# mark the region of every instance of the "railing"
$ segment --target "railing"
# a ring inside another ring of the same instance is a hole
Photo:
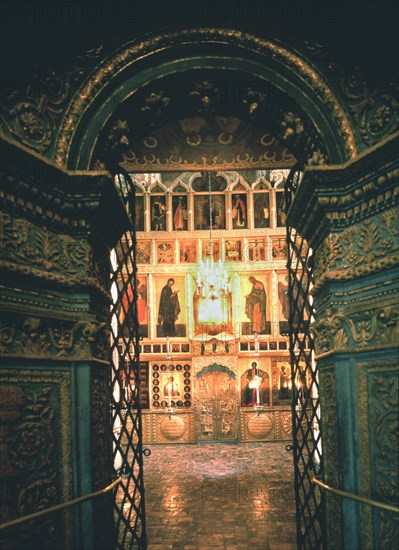
[[[312,480],[313,483],[318,486],[322,489],[341,497],[350,499],[375,507],[390,511],[395,513],[399,513],[399,508],[393,505],[379,502],[369,498],[361,496],[338,489],[331,487],[320,480],[316,476]]]
[[[48,514],[54,513],[92,499],[96,498],[109,492],[122,482],[123,479],[121,475],[109,485],[103,489],[97,491],[60,504],[55,505],[51,507],[7,522],[0,525],[0,530],[4,530],[13,527],[17,526],[28,521],[36,520],[37,519]]]

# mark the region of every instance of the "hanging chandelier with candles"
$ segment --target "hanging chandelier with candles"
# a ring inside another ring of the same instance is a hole
[[[210,257],[204,262],[202,259],[200,262],[196,280],[196,294],[199,299],[208,301],[210,305],[218,300],[224,303],[231,291],[231,286],[229,282],[229,277],[225,269],[222,261],[215,262],[214,257],[214,245],[212,232],[214,220],[214,215],[212,202],[211,185],[211,179],[209,171],[208,173],[209,207],[210,248]],[[215,303],[215,307],[203,308],[203,312],[207,311],[208,319],[201,319],[201,322],[219,322],[217,323],[226,322],[225,316],[221,317],[217,314],[218,309]]]

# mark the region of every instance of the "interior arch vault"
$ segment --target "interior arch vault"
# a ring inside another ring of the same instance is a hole
[[[144,41],[128,43],[100,63],[82,85],[69,105],[60,128],[55,149],[55,162],[71,169],[89,169],[99,160],[98,151],[99,146],[106,150],[106,163],[123,161],[125,155],[137,150],[140,139],[154,139],[152,132],[170,130],[171,123],[196,117],[235,117],[239,123],[252,127],[255,133],[271,135],[275,140],[272,147],[286,153],[285,166],[293,163],[293,159],[311,136],[319,136],[321,144],[320,153],[325,162],[338,164],[356,156],[357,150],[355,135],[349,115],[336,94],[318,70],[302,56],[278,43],[238,31],[222,29],[191,29],[148,37]],[[185,158],[185,152],[179,152],[182,160],[164,166],[164,170],[187,167],[187,161],[193,169],[198,169],[200,162]],[[136,171],[152,171],[151,151],[143,151],[140,168],[136,166]],[[260,167],[278,167],[267,158],[266,148],[256,163]],[[214,155],[205,156],[207,164],[225,164],[226,158],[217,159],[219,151],[215,150]],[[235,161],[235,168],[249,165],[245,160],[248,146]]]

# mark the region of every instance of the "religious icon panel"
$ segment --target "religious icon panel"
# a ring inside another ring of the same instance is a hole
[[[240,281],[242,297],[241,331],[243,335],[256,334],[271,334],[271,324],[269,315],[270,303],[270,287],[269,278],[263,274],[250,274],[244,275],[240,275]]]
[[[235,194],[232,198],[232,223],[233,229],[247,229],[247,198],[246,194]]]
[[[216,262],[221,259],[221,245],[220,241],[216,240],[203,240],[201,244],[202,244],[202,260],[204,261],[212,259]]]
[[[219,335],[232,336],[233,332],[232,313],[232,295],[229,289],[222,290],[218,289],[212,285],[212,281],[199,279],[199,274],[193,281],[194,292],[193,297],[194,337],[199,336],[206,339],[210,337]]]
[[[147,299],[147,275],[139,274],[137,280],[137,315],[139,327],[139,334],[144,337],[148,337],[148,322]],[[133,313],[134,290],[132,285],[130,285],[125,288],[118,313],[119,321],[120,325],[124,327],[124,332],[129,333],[129,327],[132,327],[134,322]],[[121,279],[118,283],[120,288],[124,289],[124,284]]]
[[[284,227],[286,224],[285,204],[284,201],[284,194],[281,190],[281,192],[276,192],[276,205],[277,223],[277,227]]]
[[[186,309],[185,286],[185,278],[182,276],[160,276],[155,278],[155,296],[157,323],[157,327],[156,334],[158,338],[175,337],[182,337],[186,335]]]
[[[141,195],[136,195],[135,197],[134,208],[135,215],[134,216],[135,225],[136,231],[144,231],[144,197]],[[131,210],[133,208],[133,204],[131,204],[130,206]]]
[[[157,263],[174,263],[174,241],[163,241],[161,242],[157,242],[156,247]]]
[[[197,240],[180,240],[179,243],[179,253],[180,263],[195,263],[197,260]]]
[[[188,226],[188,219],[187,196],[185,195],[180,195],[176,196],[173,196],[172,200],[173,214],[173,229],[178,231],[181,230],[187,230]]]
[[[272,360],[272,384],[273,402],[275,403],[282,402],[290,402],[292,399],[292,386],[291,367],[288,357],[280,357]],[[306,376],[306,366],[304,362],[300,362],[298,368],[294,383],[303,398],[307,398],[311,382],[311,375]]]
[[[270,228],[270,213],[269,192],[264,192],[262,193],[254,193],[253,197],[254,207],[254,228]]]
[[[160,231],[166,231],[166,200],[165,196],[151,196],[151,230]]]
[[[272,255],[272,259],[275,260],[287,260],[287,249],[286,238],[284,237],[273,237],[271,240]]]
[[[259,261],[263,261],[267,260],[267,247],[264,239],[260,238],[256,238],[248,241],[246,246],[247,250],[247,256],[249,261],[254,262]]]
[[[289,309],[288,281],[288,276],[286,272],[278,272],[277,275],[278,299],[278,307],[279,329],[279,333],[288,331]]]
[[[196,195],[194,198],[194,214],[195,228],[196,230],[213,229],[225,229],[225,199],[224,195],[216,194],[212,194],[211,201],[209,195]]]
[[[242,240],[226,240],[224,244],[225,252],[225,261],[227,262],[242,261]]]
[[[269,375],[266,371],[262,370],[259,361],[252,361],[250,367],[244,371],[240,378],[241,407],[252,407],[255,405],[261,405],[270,404],[270,379]]]
[[[137,241],[137,263],[140,264],[149,264],[151,260],[151,241]]]

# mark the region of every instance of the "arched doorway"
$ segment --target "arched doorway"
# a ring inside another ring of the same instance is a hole
[[[315,163],[337,163],[354,157],[357,151],[354,133],[345,110],[321,75],[297,55],[276,44],[238,33],[217,30],[205,31],[200,30],[155,37],[148,43],[130,44],[105,62],[107,69],[101,68],[93,74],[77,99],[70,105],[56,150],[55,158],[58,163],[79,169],[115,167],[119,163],[126,172],[137,171],[149,172],[160,171],[165,165],[174,170],[185,169],[198,170],[239,165],[242,169],[267,168],[271,145],[276,151],[269,166],[285,157],[285,169],[299,160],[301,169],[310,156]],[[238,427],[238,408],[233,398],[224,399],[230,379],[227,373],[213,372],[202,375],[198,383],[197,423],[200,440],[236,440]],[[320,544],[320,499],[314,497],[314,488],[309,482],[309,470],[314,452],[308,450],[320,447],[320,436],[315,439],[311,422],[303,433],[306,405],[301,403],[301,415],[294,424],[294,436],[306,441],[306,446],[296,445],[297,483],[306,499],[313,498],[315,504],[309,516],[302,513],[303,507],[298,502],[298,535],[308,531],[308,523],[313,526],[312,544]],[[229,157],[225,147],[235,138],[232,125],[238,127],[238,133],[257,134],[261,146],[258,156],[237,154]],[[307,402],[309,417],[314,418],[318,405],[312,346],[301,357],[312,377],[314,392]],[[293,350],[312,337],[308,332],[297,331],[297,339],[291,339],[292,380],[298,378],[299,359]],[[305,265],[300,269],[296,265],[290,272],[291,296],[295,285],[302,284]],[[138,408],[139,424],[132,422],[131,443],[138,436],[138,457],[141,453],[140,412]],[[211,126],[220,128],[215,145],[206,146]],[[129,363],[136,380],[140,379],[138,353]],[[217,378],[212,385],[212,395],[205,395],[206,379],[210,377]],[[302,248],[291,242],[288,228],[288,241],[296,251],[297,263],[302,259]],[[115,269],[127,264],[129,244]],[[302,305],[308,298],[311,272],[306,271],[307,285]],[[217,56],[209,52],[209,41],[221,48]],[[123,342],[123,355],[130,354],[129,343]],[[168,151],[167,143],[171,135],[175,148]],[[232,90],[236,101],[228,102]],[[137,480],[142,473],[139,459]],[[184,56],[178,46],[184,41]],[[184,140],[191,151],[180,144]],[[302,459],[305,464],[304,473],[300,464]],[[221,70],[224,80],[219,83]],[[136,240],[133,233],[129,242]]]
[[[148,44],[130,45],[105,63],[107,68],[102,67],[92,74],[76,100],[70,105],[56,148],[55,160],[61,165],[77,169],[93,168],[98,160],[97,166],[121,163],[129,169],[129,160],[132,156],[128,146],[131,121],[126,124],[118,108],[131,98],[131,91],[148,82],[158,87],[169,79],[173,82],[168,66],[172,57],[176,72],[189,79],[193,73],[203,71],[200,79],[202,86],[211,73],[217,74],[221,70],[239,75],[239,80],[246,74],[256,75],[255,90],[246,90],[239,103],[243,112],[237,113],[236,106],[228,107],[221,115],[233,114],[248,117],[252,124],[251,115],[258,110],[262,112],[256,123],[269,122],[271,136],[275,135],[296,160],[316,128],[324,136],[315,159],[336,163],[353,157],[356,152],[354,134],[345,111],[321,76],[295,54],[275,44],[237,33],[221,31],[194,31],[181,34],[192,45],[192,54],[187,61],[179,52],[179,38],[175,36],[156,37]],[[191,96],[198,100],[204,115],[209,116],[209,102],[220,108],[220,98],[214,88],[204,85]],[[151,111],[155,102],[155,118],[161,106],[166,104],[167,97],[148,84],[147,96],[150,100],[143,112]],[[275,116],[271,113],[270,106],[261,96],[264,83],[271,83],[272,96],[280,95],[282,107]],[[229,52],[229,56],[208,56],[204,54],[209,40]],[[148,157],[141,167],[142,171],[149,172],[160,167]],[[153,118],[140,128],[140,138],[153,126]],[[162,54],[148,53],[148,66],[140,56],[158,47]],[[203,162],[200,155],[192,164],[193,169],[203,168]],[[252,165],[264,169],[266,156],[256,161]],[[192,136],[184,135],[195,144],[201,134],[197,132]],[[242,168],[248,168],[252,163],[243,159]],[[125,263],[128,255],[122,254],[119,265]],[[314,87],[321,92],[313,102]],[[179,161],[169,166],[176,168],[185,165]],[[147,140],[148,150],[153,146],[154,140]],[[167,45],[173,37],[175,43],[172,48]],[[293,112],[293,106],[297,106],[300,114]],[[222,135],[222,140],[229,140],[229,135]],[[300,78],[292,71],[297,67]],[[117,79],[109,76],[118,73]],[[137,381],[140,375],[136,369]],[[264,137],[262,145],[268,141]]]

